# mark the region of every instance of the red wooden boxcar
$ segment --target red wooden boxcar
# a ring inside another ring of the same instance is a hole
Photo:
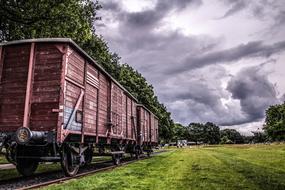
[[[85,52],[70,39],[52,38],[54,39],[37,39],[8,42],[0,44],[0,147],[5,146],[8,160],[16,165],[19,172],[24,175],[31,175],[35,170],[39,162],[48,161],[61,161],[66,175],[75,175],[80,165],[90,162],[95,149],[99,155],[112,155],[114,161],[117,165],[123,153],[140,155],[143,149],[150,153],[151,147],[142,149],[143,145],[156,145],[158,137],[157,133],[158,121],[154,115],[143,106],[137,106],[137,99],[115,80]],[[140,123],[144,122],[148,126],[137,127],[137,115],[142,119]],[[141,142],[138,141],[141,133],[146,134]],[[138,110],[146,110],[145,113],[138,114]]]
[[[140,132],[138,140],[138,143],[144,147],[146,149],[150,149],[147,147],[150,147],[157,144],[158,142],[158,118],[149,110],[143,105],[139,104],[137,107],[137,119],[138,123],[137,125]]]

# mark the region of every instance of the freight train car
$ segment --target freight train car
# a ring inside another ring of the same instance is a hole
[[[151,146],[157,143],[157,131],[158,121],[152,113],[143,106],[138,106],[138,100],[115,80],[85,52],[70,39],[60,38],[34,39],[8,42],[0,44],[0,150],[3,146],[6,150],[6,157],[10,162],[15,164],[19,173],[26,176],[31,175],[36,169],[40,162],[61,162],[65,175],[72,176],[76,174],[80,166],[91,162],[93,155],[108,155],[112,156],[114,163],[119,164],[121,158],[124,153],[129,153],[137,157],[144,151],[151,152]],[[148,110],[144,113],[137,114],[141,110]],[[143,128],[137,125],[143,122]],[[146,134],[142,140],[140,134]],[[137,116],[141,119],[139,123]]]
[[[142,106],[141,104],[137,106],[137,118],[138,124],[137,124],[139,132],[140,132],[138,136],[138,143],[143,150],[147,152],[147,154],[150,154],[153,146],[157,145],[158,141],[158,118],[148,109],[143,105]]]

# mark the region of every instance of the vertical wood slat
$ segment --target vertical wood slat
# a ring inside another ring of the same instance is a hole
[[[99,99],[100,95],[99,97],[100,91],[100,72],[98,72],[99,87],[97,93],[97,108],[96,112],[97,110],[96,119],[96,143],[98,143],[99,139],[98,133],[99,121],[99,111],[100,103]]]
[[[57,133],[57,140],[60,142],[62,142],[64,137],[62,137],[64,125],[64,102],[66,91],[66,85],[65,78],[67,70],[67,63],[68,57],[67,59],[68,53],[68,46],[65,46],[64,49],[64,54],[62,60],[61,74],[60,81],[60,87],[59,102],[59,106],[60,112],[58,115]]]
[[[31,43],[30,55],[29,60],[29,64],[28,73],[26,89],[25,104],[24,110],[23,127],[28,127],[29,123],[29,116],[31,107],[30,104],[31,95],[32,85],[33,72],[34,64],[34,57],[35,47],[35,43]]]
[[[85,124],[85,110],[86,94],[86,85],[87,69],[87,63],[85,59],[84,64],[84,69],[83,82],[85,89],[85,91],[82,103],[82,121],[81,136],[81,143],[84,143],[84,134],[85,130],[84,132]]]
[[[126,138],[128,138],[128,96],[126,96]]]
[[[4,50],[2,46],[0,48],[0,83],[1,85],[2,74],[3,68],[4,58],[3,54],[4,56]]]
[[[110,83],[109,94],[108,93],[109,101],[109,107],[108,105],[109,109],[109,118],[108,122],[111,123],[112,123],[112,108],[113,110],[112,106],[113,102],[112,104],[113,97],[112,99],[113,85],[111,80],[107,81]]]
[[[151,121],[151,113],[149,111],[149,142],[151,142],[151,124],[152,126]]]
[[[132,126],[132,121],[131,120],[130,127],[131,127],[131,138],[133,139],[133,126]],[[133,105],[132,105],[133,103],[131,99],[131,118],[132,118],[133,110],[132,110]],[[132,119],[131,119],[132,120]]]

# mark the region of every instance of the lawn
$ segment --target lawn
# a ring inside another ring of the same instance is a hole
[[[7,164],[8,162],[5,157],[6,156],[4,156],[0,154],[0,164]]]
[[[262,189],[266,190],[273,189],[285,189],[285,145],[237,145],[235,146],[214,146],[195,148],[172,149],[172,151],[157,155],[150,159],[144,160],[106,172],[100,173],[79,179],[69,181],[61,184],[48,187],[45,189],[156,189],[209,189],[223,189],[227,190],[234,189]]]

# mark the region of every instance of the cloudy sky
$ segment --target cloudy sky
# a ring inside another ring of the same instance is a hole
[[[105,38],[113,52],[117,52],[122,58],[122,62],[129,64],[142,73],[154,87],[160,101],[166,105],[175,121],[186,125],[191,122],[201,122],[212,121],[225,128],[234,128],[247,135],[252,131],[261,129],[264,122],[264,111],[270,105],[285,101],[285,0],[257,0],[253,1],[243,0],[125,0],[101,0],[102,8],[99,13],[103,20],[96,23],[96,31]]]

